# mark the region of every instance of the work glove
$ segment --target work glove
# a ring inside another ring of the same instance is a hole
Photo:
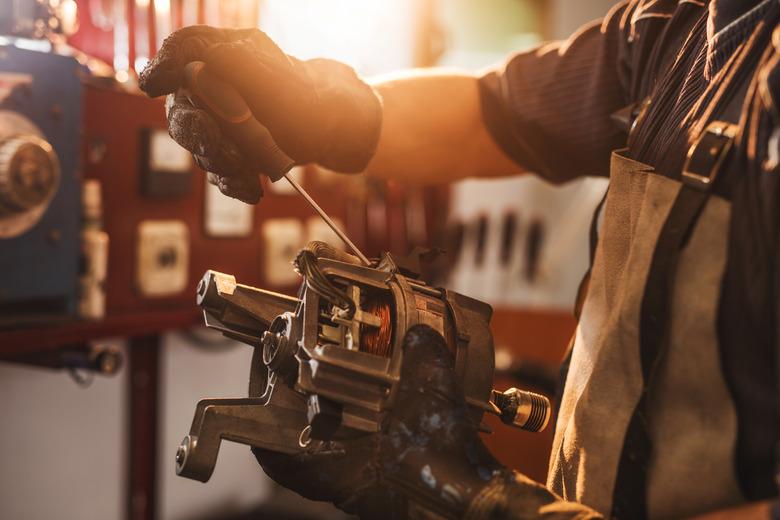
[[[191,62],[202,61],[209,72],[237,89],[248,105],[255,119],[270,132],[270,137],[281,150],[297,164],[316,163],[334,171],[356,173],[365,169],[375,150],[381,129],[382,111],[379,96],[351,68],[337,61],[322,59],[303,61],[287,55],[264,33],[257,29],[224,29],[201,25],[182,28],[171,34],[140,76],[140,88],[151,97],[168,95],[166,106],[170,136],[194,154],[197,165],[211,173],[210,179],[225,194],[252,203],[258,202],[262,194],[258,173],[262,174],[264,160],[253,150],[241,149],[224,135],[219,123],[206,110],[193,106],[184,88],[184,68]]]
[[[428,326],[418,325],[409,331],[403,342],[404,355],[396,404],[380,432],[342,441],[312,442],[305,453],[291,456],[253,447],[253,452],[266,473],[278,483],[314,500],[331,501],[346,512],[373,519],[434,518],[590,519],[601,517],[584,506],[563,501],[540,484],[502,466],[484,446],[473,423],[462,391],[456,380],[452,356],[443,338]]]

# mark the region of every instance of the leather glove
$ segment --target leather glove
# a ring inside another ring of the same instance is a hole
[[[242,150],[223,135],[218,122],[205,111],[193,106],[181,89],[184,85],[184,67],[192,61],[204,61],[208,70],[237,89],[258,121],[267,128],[278,147],[298,164],[315,163],[339,172],[354,173],[362,171],[373,155],[381,128],[382,110],[379,96],[349,67],[333,60],[319,59],[303,61],[287,55],[264,33],[256,29],[223,29],[206,26],[192,26],[175,31],[166,39],[158,53],[140,75],[140,88],[150,96],[169,95],[166,105],[170,134],[177,142],[194,154],[197,164],[213,174],[212,181],[227,195],[256,203],[262,194],[257,173],[262,173],[262,161],[252,157],[254,150]]]
[[[404,355],[397,404],[379,433],[348,440],[312,443],[308,451],[294,456],[253,448],[253,452],[266,473],[276,481],[310,499],[331,501],[348,513],[357,514],[362,518],[521,518],[576,519],[599,518],[594,512],[578,504],[564,502],[542,486],[500,465],[483,444],[471,419],[464,396],[456,380],[453,360],[443,338],[429,327],[421,325],[411,329],[404,340]]]

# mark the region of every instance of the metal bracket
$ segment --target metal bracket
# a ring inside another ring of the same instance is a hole
[[[241,398],[228,398],[224,399],[203,399],[198,403],[189,434],[183,440],[176,453],[176,473],[181,476],[205,482],[209,481],[214,469],[222,439],[281,453],[292,454],[303,451],[298,440],[302,432],[308,425],[306,414],[300,411],[270,403],[264,405],[265,399]]]
[[[258,346],[263,333],[278,314],[294,311],[300,301],[293,297],[237,283],[234,276],[210,270],[204,274],[197,288],[197,304],[203,309],[206,326],[219,330],[229,337],[253,346]]]

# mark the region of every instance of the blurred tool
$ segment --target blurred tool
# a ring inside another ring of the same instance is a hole
[[[205,62],[192,62],[185,67],[184,76],[190,99],[196,106],[208,111],[216,118],[225,134],[235,143],[252,165],[262,165],[260,170],[274,182],[284,177],[338,236],[357,256],[364,265],[369,266],[370,262],[367,258],[295,179],[287,174],[296,163],[277,146],[268,130],[254,118],[250,109],[236,89],[205,70]]]
[[[77,370],[107,376],[111,376],[118,373],[123,363],[123,357],[121,352],[115,348],[83,344],[68,346],[55,350],[35,352],[11,356],[0,357],[0,361],[16,363],[54,369],[63,369],[71,371]]]

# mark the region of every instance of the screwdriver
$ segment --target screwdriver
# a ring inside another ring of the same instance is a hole
[[[267,129],[255,119],[245,100],[235,88],[206,70],[204,62],[194,61],[184,67],[184,85],[187,90],[190,101],[197,107],[207,111],[216,119],[225,135],[232,140],[245,155],[250,164],[259,165],[259,169],[274,182],[284,177],[333,231],[355,254],[365,266],[371,265],[369,260],[316,202],[301,185],[288,174],[295,162],[280,149]]]

